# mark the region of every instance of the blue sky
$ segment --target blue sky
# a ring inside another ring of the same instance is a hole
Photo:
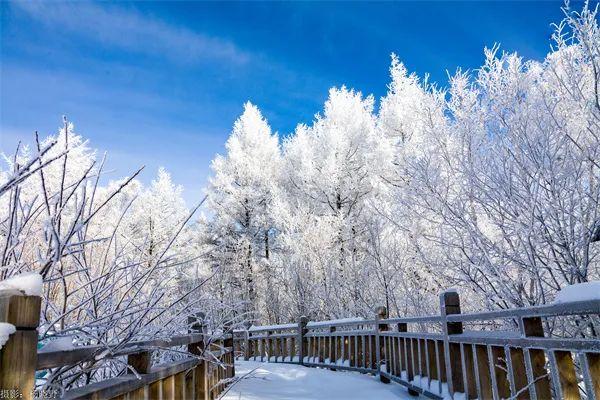
[[[258,105],[274,129],[284,136],[293,131],[297,123],[310,123],[326,99],[328,88],[344,84],[378,98],[385,95],[391,51],[396,53],[412,72],[431,74],[431,79],[445,86],[448,72],[460,67],[474,69],[483,62],[483,48],[498,42],[503,50],[516,51],[526,58],[542,59],[549,49],[553,22],[560,22],[562,2],[439,2],[379,2],[375,3],[315,2],[167,2],[69,3],[1,2],[0,127],[0,151],[10,152],[19,140],[30,142],[33,130],[54,134],[64,113],[75,123],[77,131],[90,140],[90,146],[109,152],[109,164],[116,179],[146,164],[143,180],[150,181],[160,165],[168,169],[177,183],[184,185],[187,205],[197,202],[208,177],[210,160],[220,151],[246,99]]]

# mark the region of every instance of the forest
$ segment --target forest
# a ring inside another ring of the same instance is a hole
[[[479,69],[454,71],[445,87],[408,71],[398,56],[391,54],[387,94],[379,99],[346,86],[331,88],[326,102],[310,124],[299,124],[293,133],[277,134],[255,104],[247,102],[231,131],[224,154],[214,157],[205,198],[189,206],[166,170],[161,169],[149,186],[141,183],[138,170],[121,179],[104,182],[111,155],[98,154],[67,118],[55,135],[35,135],[30,146],[23,145],[4,157],[0,171],[0,279],[5,289],[15,279],[43,279],[40,339],[58,347],[62,337],[69,343],[119,344],[188,330],[188,315],[203,311],[214,328],[295,322],[301,314],[315,320],[372,316],[375,306],[385,305],[392,316],[426,315],[439,310],[439,292],[456,287],[473,311],[503,309],[551,303],[561,289],[574,284],[600,280],[600,40],[596,9],[586,4],[579,10],[565,8],[565,19],[557,24],[545,59],[531,61],[497,47],[485,48]],[[87,368],[53,370],[49,381],[99,380],[123,368],[117,359],[103,364],[101,358]]]
[[[438,293],[450,287],[458,287],[482,309],[500,309],[549,303],[564,286],[599,279],[600,224],[598,203],[600,192],[600,96],[600,40],[595,12],[586,8],[580,13],[572,12],[556,27],[550,52],[543,61],[528,60],[495,47],[484,51],[484,64],[475,71],[455,71],[446,89],[408,71],[396,55],[392,54],[387,95],[378,100],[346,87],[332,88],[323,109],[310,125],[299,124],[294,133],[279,139],[255,105],[247,103],[226,144],[227,153],[214,159],[206,206],[212,217],[199,226],[210,269],[219,275],[217,291],[221,299],[245,300],[245,309],[264,323],[283,323],[302,315],[326,319],[358,315],[370,316],[375,305],[386,305],[393,316],[422,315],[439,306]]]

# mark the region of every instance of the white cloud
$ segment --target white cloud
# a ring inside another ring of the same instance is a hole
[[[232,41],[195,32],[191,30],[170,25],[158,19],[144,15],[135,10],[107,4],[98,4],[75,2],[52,2],[22,1],[11,3],[34,19],[52,28],[57,32],[72,32],[94,40],[104,45],[145,54],[164,56],[179,62],[195,62],[217,60],[240,64],[248,61],[250,54],[241,50]]]

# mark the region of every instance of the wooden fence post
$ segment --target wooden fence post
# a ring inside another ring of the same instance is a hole
[[[224,325],[225,330],[224,335],[225,337],[223,341],[223,347],[227,348],[231,348],[231,355],[234,356],[234,332],[230,322],[229,322]],[[232,356],[231,365],[227,367],[229,372],[231,373],[231,376],[235,376],[235,364]],[[227,355],[225,362],[229,362],[229,358]]]
[[[381,367],[385,353],[385,340],[382,339],[380,332],[388,330],[388,324],[380,324],[379,321],[388,317],[388,312],[386,307],[381,306],[376,308],[375,323],[376,350],[377,370],[381,382],[386,383],[390,383],[390,380],[388,378],[381,375]],[[386,362],[386,369],[387,367],[387,360]]]
[[[529,387],[529,391],[534,391],[536,396],[530,397],[545,398],[551,398],[550,381],[548,375],[548,371],[546,368],[546,355],[543,349],[529,349],[524,353],[526,368],[531,371],[532,378],[536,383]],[[521,334],[527,337],[544,337],[544,331],[541,317],[520,318],[520,326]],[[529,357],[526,356],[528,352]]]
[[[460,343],[449,343],[449,335],[459,334],[463,334],[463,327],[462,322],[447,322],[446,317],[448,315],[461,314],[459,294],[453,289],[441,292],[440,298],[440,302],[442,322],[442,326],[444,338],[444,353],[448,390],[451,396],[456,392],[464,392],[464,387],[462,373],[462,364],[460,348]]]
[[[337,342],[335,334],[336,330],[336,326],[333,326],[329,327],[329,350],[328,348],[329,360],[330,364],[336,365],[337,361],[333,359],[337,356],[336,355],[335,347]],[[331,371],[336,371],[336,368],[330,368]]]
[[[149,351],[142,352],[128,355],[127,359],[128,365],[132,368],[139,374],[146,374],[150,372],[151,364],[151,357],[152,353]]]
[[[266,331],[266,333],[267,339],[266,337],[267,348],[266,352],[267,356],[267,362],[271,362],[271,358],[273,355],[273,339],[271,338],[272,332],[273,331]]]
[[[300,365],[304,365],[304,358],[307,352],[307,344],[305,336],[307,332],[307,328],[306,327],[309,319],[305,316],[300,316],[298,323],[298,328],[297,339],[296,341],[298,346],[299,362]]]
[[[250,348],[250,342],[249,338],[250,336],[249,327],[247,327],[245,331],[245,336],[244,341],[245,345],[244,352],[244,360],[247,361],[249,360],[250,356],[251,349]]]
[[[205,337],[204,335],[206,330],[205,319],[205,314],[200,312],[194,316],[188,316],[188,323],[190,326],[190,332],[195,333],[201,333],[203,336],[199,342],[193,343],[188,345],[188,352],[198,356],[203,355],[205,348]],[[194,369],[194,385],[195,399],[200,400],[204,400],[209,398],[208,377],[208,364],[206,360],[201,360],[200,364]]]
[[[14,398],[34,399],[35,379],[35,373],[37,365],[37,352],[38,334],[37,329],[39,325],[41,304],[41,298],[37,296],[25,296],[7,292],[0,292],[0,321],[14,325],[16,331],[10,335],[7,341],[0,350],[0,390],[7,392],[10,399],[10,393],[15,394]]]

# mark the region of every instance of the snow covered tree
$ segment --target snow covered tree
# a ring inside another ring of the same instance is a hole
[[[367,202],[375,196],[380,182],[381,168],[386,164],[388,153],[375,126],[375,119],[373,113],[374,100],[372,96],[364,98],[361,93],[344,88],[331,90],[322,115],[317,115],[312,126],[300,125],[293,136],[285,144],[285,175],[288,179],[290,205],[293,221],[292,233],[305,230],[307,226],[314,225],[323,235],[315,234],[313,238],[316,243],[298,251],[302,252],[307,261],[316,257],[321,258],[319,275],[321,284],[322,312],[334,316],[344,313],[349,304],[364,306],[361,299],[358,275],[364,258],[365,222],[368,218],[365,211]],[[327,251],[327,256],[316,256],[315,252]]]
[[[8,158],[0,173],[0,246],[2,253],[0,272],[3,279],[26,273],[34,273],[43,283],[43,299],[39,341],[50,346],[57,340],[61,345],[100,345],[106,349],[95,358],[81,366],[51,369],[39,383],[60,390],[123,374],[127,368],[120,360],[107,360],[104,356],[132,341],[172,336],[188,329],[188,316],[201,310],[207,313],[214,330],[222,328],[224,310],[235,310],[235,305],[216,304],[207,292],[198,288],[206,285],[209,275],[186,285],[181,284],[180,267],[188,266],[199,258],[194,248],[178,238],[193,227],[187,225],[191,214],[184,208],[180,189],[173,185],[167,173],[160,170],[158,178],[147,191],[137,179],[140,169],[128,178],[103,186],[99,184],[105,160],[96,166],[94,153],[80,136],[75,134],[71,125],[66,123],[58,136],[35,141],[36,151],[17,150],[16,155]]]
[[[223,275],[230,291],[229,296],[240,295],[248,304],[247,311],[269,313],[275,305],[272,301],[265,302],[266,297],[273,293],[273,281],[277,278],[276,265],[273,260],[276,247],[277,226],[275,222],[279,192],[281,158],[277,133],[273,135],[267,122],[256,106],[249,102],[245,104],[243,113],[234,124],[233,130],[226,144],[227,156],[217,156],[212,163],[213,176],[209,181],[207,210],[213,214],[210,242],[211,246],[211,261],[215,267],[223,270]]]

